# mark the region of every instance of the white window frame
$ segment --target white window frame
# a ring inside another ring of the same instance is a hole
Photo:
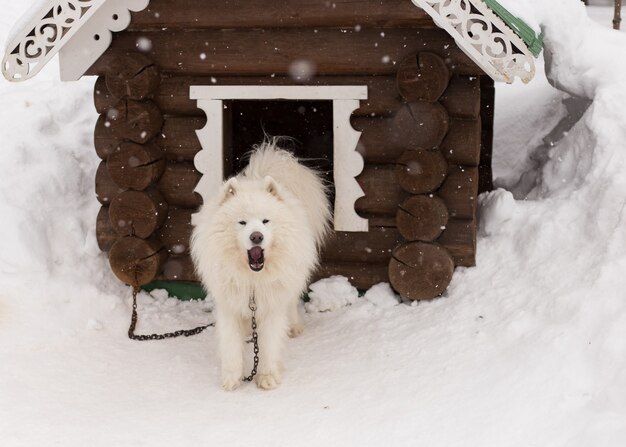
[[[195,131],[203,149],[196,154],[194,161],[196,169],[203,175],[195,191],[199,193],[205,201],[218,191],[223,182],[224,176],[223,154],[224,142],[223,124],[224,120],[224,100],[331,100],[333,104],[333,177],[335,189],[334,218],[334,230],[339,231],[368,232],[368,220],[361,217],[356,213],[354,203],[365,194],[355,178],[362,172],[364,165],[363,157],[356,149],[361,132],[354,130],[350,124],[350,117],[353,111],[360,107],[360,100],[367,100],[367,86],[260,86],[190,86],[190,98],[196,100],[198,107],[204,111],[207,117],[206,127]]]

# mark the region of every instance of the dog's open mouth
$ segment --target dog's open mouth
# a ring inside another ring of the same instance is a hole
[[[247,251],[249,264],[252,271],[258,272],[262,270],[264,266],[264,252],[262,248],[258,246],[253,247]]]

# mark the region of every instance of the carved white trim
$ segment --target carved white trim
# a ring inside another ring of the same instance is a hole
[[[62,81],[74,81],[79,79],[108,48],[112,41],[112,32],[124,31],[131,24],[131,11],[141,11],[147,7],[150,0],[106,0],[105,4],[77,31],[74,37],[63,47],[59,53],[60,77]]]
[[[196,169],[203,175],[195,189],[203,198],[205,202],[214,194],[219,191],[224,179],[223,150],[224,137],[223,128],[223,101],[220,99],[202,99],[191,97],[191,99],[197,99],[197,107],[205,112],[207,119],[207,124],[202,128],[195,131],[201,144],[202,149],[195,155],[194,162]]]
[[[360,105],[360,101],[356,99],[333,100],[333,141],[334,145],[333,158],[333,177],[336,195],[334,207],[334,230],[339,231],[355,231],[368,232],[368,220],[360,217],[355,210],[355,201],[365,194],[355,179],[364,169],[364,160],[361,154],[355,150],[361,134],[350,126],[350,116]]]
[[[111,41],[111,31],[121,31],[130,24],[130,11],[139,11],[148,6],[150,0],[50,0],[38,10],[9,44],[2,62],[2,72],[5,78],[14,82],[27,80],[35,75],[63,48],[70,46],[64,55],[65,79],[78,79],[86,70],[108,47]]]
[[[241,100],[247,99],[266,100],[316,100],[367,99],[367,88],[363,86],[304,86],[300,85],[264,86],[228,85],[230,86],[190,86],[190,95],[191,99],[218,99]]]
[[[195,190],[206,201],[219,190],[224,178],[223,153],[223,114],[224,100],[258,99],[273,100],[287,99],[292,100],[333,100],[333,153],[335,193],[334,216],[334,230],[339,231],[353,231],[364,232],[368,231],[368,220],[360,217],[355,210],[355,201],[364,195],[363,191],[355,178],[362,172],[364,164],[363,156],[355,150],[361,133],[353,129],[350,124],[350,116],[360,105],[360,99],[367,99],[367,86],[190,86],[190,98],[197,100],[198,108],[202,109],[207,116],[207,123],[205,127],[196,131],[202,148],[195,156],[194,163],[197,170],[203,175]]]
[[[498,16],[481,0],[411,0],[414,4],[425,10],[433,19],[436,24],[448,32],[455,40],[458,46],[479,66],[496,81],[512,83],[517,76],[525,83],[529,82],[534,76],[535,71],[534,58],[521,38]]]

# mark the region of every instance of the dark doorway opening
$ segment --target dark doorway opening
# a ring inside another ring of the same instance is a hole
[[[252,150],[253,146],[262,142],[265,135],[274,136],[284,136],[292,138],[281,143],[282,147],[292,152],[302,160],[303,164],[316,169],[323,174],[329,185],[333,185],[333,101],[267,100],[234,100],[225,102],[224,173],[226,178],[241,171],[248,164],[245,154]],[[331,194],[334,201],[334,189]]]

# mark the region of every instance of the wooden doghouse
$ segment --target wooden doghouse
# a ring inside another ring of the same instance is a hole
[[[98,118],[94,134],[95,152],[102,160],[96,174],[96,196],[102,205],[96,221],[98,243],[120,281],[143,286],[155,280],[198,282],[188,253],[192,216],[204,199],[215,192],[222,180],[242,169],[242,155],[266,133],[295,137],[294,153],[313,160],[333,185],[335,232],[324,250],[318,276],[345,275],[360,289],[388,280],[399,293],[411,299],[427,299],[440,295],[450,282],[455,266],[475,265],[478,193],[491,189],[491,159],[494,107],[494,80],[510,82],[517,76],[527,83],[534,74],[533,53],[540,51],[540,38],[492,0],[333,0],[277,0],[270,2],[199,0],[52,0],[36,12],[8,48],[2,71],[10,81],[31,78],[56,52],[60,52],[61,78],[68,81],[86,75],[97,76],[94,97]]]

